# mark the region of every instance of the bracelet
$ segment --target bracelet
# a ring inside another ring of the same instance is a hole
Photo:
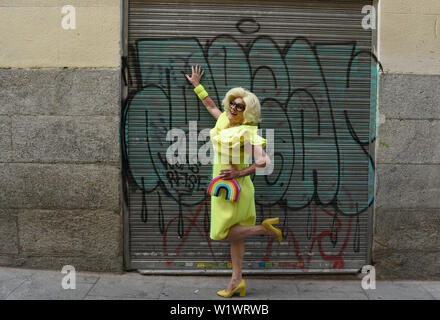
[[[200,83],[198,86],[194,88],[194,91],[198,96],[200,100],[204,100],[205,98],[209,96],[209,95],[202,85]]]
[[[203,86],[200,84],[194,88],[194,92],[197,94],[199,94],[201,92],[205,90]]]

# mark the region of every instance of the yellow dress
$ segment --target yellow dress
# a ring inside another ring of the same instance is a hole
[[[250,161],[249,154],[244,147],[246,145],[260,145],[264,148],[266,144],[266,140],[257,134],[258,126],[244,125],[229,127],[229,120],[225,111],[219,117],[214,128],[210,130],[210,135],[214,153],[214,163],[213,167],[212,178],[216,177],[220,174],[220,170],[231,168],[230,162],[236,165],[238,170],[248,167]],[[254,185],[249,175],[241,178],[235,178],[241,187],[239,198],[237,202],[225,199],[225,190],[221,190],[219,196],[211,196],[211,214],[210,237],[214,240],[220,240],[225,238],[228,234],[231,227],[235,225],[250,226],[255,225],[256,215],[254,196]]]

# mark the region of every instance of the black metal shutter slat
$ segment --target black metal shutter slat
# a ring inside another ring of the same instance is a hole
[[[263,236],[248,238],[243,268],[248,272],[355,272],[368,262],[373,204],[374,166],[369,156],[373,158],[375,127],[372,123],[375,114],[372,90],[372,66],[369,54],[359,54],[353,61],[347,89],[347,69],[353,52],[371,52],[372,32],[361,27],[363,5],[373,5],[371,0],[359,1],[276,1],[192,2],[128,1],[128,51],[129,97],[125,110],[124,134],[128,169],[128,235],[129,267],[149,272],[228,272],[229,244],[209,240],[210,203],[204,192],[211,177],[211,165],[178,168],[166,167],[166,151],[170,143],[164,138],[170,128],[180,128],[188,134],[189,121],[197,121],[197,130],[212,128],[215,122],[187,84],[182,72],[190,73],[190,65],[198,62],[205,67],[206,73],[203,83],[215,102],[219,103],[229,88],[239,85],[252,89],[262,101],[263,137],[268,129],[275,129],[275,169],[270,177],[254,176],[257,222],[270,216],[279,216],[286,238],[282,244]],[[308,94],[288,96],[300,88],[307,90]],[[312,199],[315,177],[318,198]],[[330,203],[338,186],[337,202]],[[209,51],[206,46],[216,38]],[[253,74],[259,66],[264,66],[257,74]],[[269,69],[275,74],[276,83]],[[319,113],[319,136],[317,109]]]

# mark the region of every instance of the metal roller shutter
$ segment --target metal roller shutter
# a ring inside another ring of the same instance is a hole
[[[201,130],[214,127],[215,120],[198,100],[183,73],[191,73],[191,65],[200,64],[206,71],[202,82],[218,106],[227,90],[238,85],[248,88],[259,96],[262,106],[262,135],[266,136],[267,129],[274,129],[274,172],[268,176],[253,176],[258,223],[269,217],[279,216],[285,240],[281,245],[273,238],[259,236],[247,239],[243,272],[356,272],[370,260],[374,190],[374,155],[377,78],[376,63],[371,56],[373,33],[361,27],[363,5],[372,5],[372,1],[232,1],[192,2],[127,1],[127,57],[124,64],[126,77],[126,96],[123,100],[121,135],[123,148],[125,212],[125,246],[127,267],[145,272],[228,272],[230,267],[229,243],[209,240],[210,200],[205,191],[211,177],[212,165],[189,164],[172,166],[167,163],[166,152],[172,142],[166,140],[167,132],[173,128],[185,131],[187,148],[195,140],[199,148],[210,140],[196,141]],[[197,131],[190,130],[190,121],[197,121]]]

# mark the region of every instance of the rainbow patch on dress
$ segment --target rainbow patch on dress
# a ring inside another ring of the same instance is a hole
[[[221,189],[225,189],[226,190],[226,194],[225,199],[227,200],[231,200],[235,202],[237,202],[239,197],[239,195],[241,188],[237,181],[234,179],[223,179],[219,176],[211,180],[207,190],[207,194],[218,197]]]

